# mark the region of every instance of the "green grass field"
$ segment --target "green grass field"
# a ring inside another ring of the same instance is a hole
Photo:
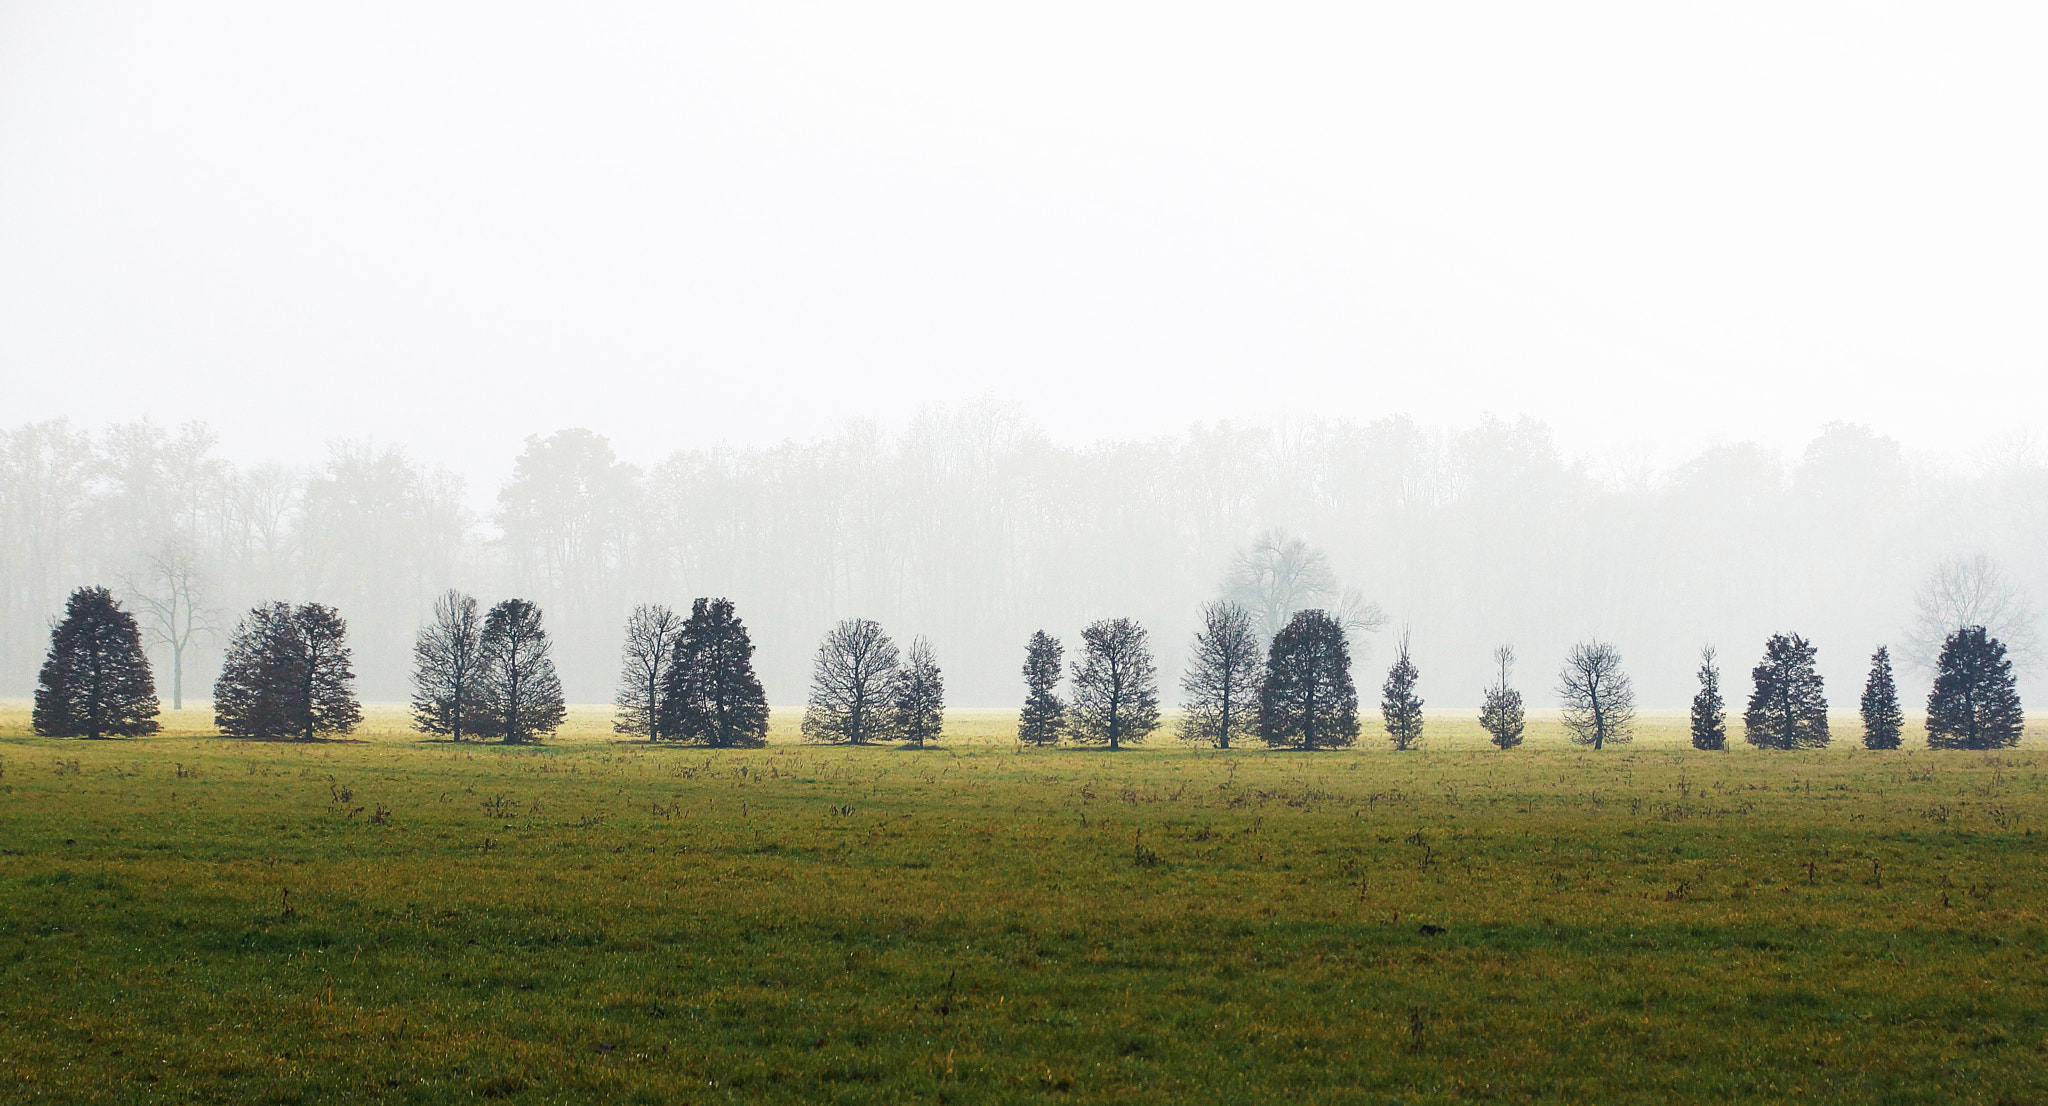
[[[206,715],[188,711],[150,740],[90,742],[31,738],[18,702],[0,710],[0,1101],[1185,1102],[1715,1101],[2036,1102],[2048,1100],[2048,800],[2041,732],[2007,753],[1690,751],[1678,716],[1652,718],[1635,746],[1595,753],[1566,746],[1548,721],[1511,754],[1484,746],[1469,715],[1436,721],[1425,750],[1392,753],[1375,730],[1351,753],[1197,752],[1163,739],[1127,752],[1015,748],[1007,715],[959,714],[945,748],[852,750],[795,745],[790,711],[767,749],[720,752],[619,743],[593,708],[547,747],[515,749],[419,741],[395,711],[374,711],[359,743],[241,743],[205,736]]]

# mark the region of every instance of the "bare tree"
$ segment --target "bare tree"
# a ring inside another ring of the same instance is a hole
[[[1368,601],[1360,591],[1343,587],[1322,551],[1281,529],[1263,531],[1251,544],[1235,554],[1223,584],[1224,597],[1250,611],[1260,640],[1270,641],[1299,610],[1315,608],[1327,610],[1346,631],[1348,640],[1358,641],[1383,627],[1387,619],[1378,606]]]
[[[482,644],[483,619],[476,599],[451,588],[435,601],[432,621],[419,629],[414,647],[414,726],[420,732],[445,735],[459,742],[467,735],[481,733],[490,710],[488,687],[488,658]]]
[[[148,640],[166,647],[171,659],[172,709],[182,710],[182,682],[188,651],[201,638],[212,638],[217,632],[216,612],[207,605],[207,590],[196,555],[188,543],[172,538],[150,557],[146,571],[138,577],[124,577],[123,586],[141,613],[140,623]]]
[[[1970,627],[1982,627],[1989,636],[2005,643],[2007,655],[2017,672],[2032,673],[2042,660],[2037,615],[2023,586],[1990,557],[1979,552],[1971,556],[1944,558],[1933,568],[1915,594],[1915,615],[1912,627],[1907,631],[1905,653],[1914,670],[1933,674],[1944,645],[1955,632]]]
[[[1203,606],[1203,626],[1196,634],[1187,668],[1182,677],[1183,698],[1180,737],[1185,741],[1229,749],[1234,738],[1250,735],[1256,731],[1260,673],[1265,654],[1253,629],[1251,611],[1233,601],[1221,600]]]
[[[1519,746],[1524,740],[1525,714],[1521,692],[1511,686],[1511,676],[1516,654],[1512,646],[1504,644],[1495,648],[1493,655],[1497,668],[1496,680],[1484,690],[1479,722],[1492,743],[1504,750]]]
[[[684,619],[670,608],[660,604],[643,604],[636,606],[627,620],[619,688],[614,702],[617,707],[613,731],[647,737],[650,741],[661,740],[662,692],[684,628]]]
[[[1113,750],[1128,742],[1141,742],[1157,725],[1159,716],[1156,671],[1145,629],[1131,618],[1099,620],[1083,630],[1084,656],[1074,664],[1074,694],[1068,718],[1075,741],[1107,744]]]
[[[480,638],[487,661],[488,712],[485,730],[509,744],[527,744],[558,729],[567,716],[560,680],[551,656],[552,644],[542,623],[540,607],[525,599],[508,599],[490,609]]]
[[[899,649],[874,619],[845,619],[827,633],[816,654],[809,702],[800,729],[805,740],[814,742],[864,744],[885,738],[889,731],[891,694],[899,663]]]
[[[1562,709],[1562,720],[1573,742],[1598,749],[1632,740],[1635,714],[1635,697],[1630,679],[1622,669],[1620,655],[1615,646],[1595,640],[1572,646],[1560,674],[1557,691]]]

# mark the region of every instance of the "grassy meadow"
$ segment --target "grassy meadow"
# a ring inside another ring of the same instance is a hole
[[[28,737],[25,703],[0,707],[0,1101],[397,1102],[1489,1102],[1833,1101],[2018,1103],[2048,1101],[2048,760],[2040,731],[2012,752],[1691,751],[1679,716],[1651,717],[1635,745],[1596,753],[1568,746],[1548,719],[1509,754],[1485,746],[1471,716],[1439,715],[1424,750],[1393,753],[1373,728],[1355,752],[1191,751],[1166,738],[1127,751],[1016,748],[1007,714],[959,713],[942,748],[829,748],[798,745],[786,710],[768,749],[720,752],[618,741],[594,707],[545,747],[515,749],[423,741],[387,708],[347,744],[242,743],[209,736],[204,712],[171,715],[161,737],[95,742]]]

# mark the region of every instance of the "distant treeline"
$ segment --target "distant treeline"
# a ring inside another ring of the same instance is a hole
[[[1293,546],[1316,570],[1304,593],[1255,611],[1266,643],[1293,611],[1316,605],[1343,622],[1358,661],[1383,665],[1402,626],[1421,665],[1418,690],[1441,705],[1477,706],[1496,674],[1492,648],[1514,641],[1525,664],[1554,672],[1575,644],[1595,637],[1626,654],[1645,702],[1677,707],[1693,694],[1697,650],[1797,627],[1825,646],[1819,663],[1835,687],[1859,681],[1871,650],[1894,642],[1904,683],[1924,689],[1945,633],[1963,624],[1933,586],[1945,578],[1991,580],[2007,609],[1975,617],[2007,645],[2025,679],[2039,657],[2026,597],[2048,586],[2048,469],[2020,442],[1996,443],[1962,467],[1918,457],[1860,426],[1832,425],[1791,458],[1745,443],[1715,447],[1665,472],[1598,472],[1568,457],[1540,423],[1490,420],[1457,432],[1405,421],[1199,426],[1173,438],[1062,446],[1006,411],[980,407],[922,414],[894,433],[858,424],[829,439],[767,447],[681,450],[647,469],[619,461],[601,435],[578,429],[530,439],[490,511],[475,517],[460,481],[393,448],[341,441],[318,468],[229,465],[205,428],[124,425],[93,435],[58,421],[0,431],[0,685],[25,694],[47,644],[47,628],[73,588],[103,582],[136,614],[171,699],[212,686],[241,613],[280,597],[345,611],[367,697],[402,699],[415,632],[445,589],[525,597],[547,612],[565,696],[581,702],[610,698],[621,626],[639,603],[728,596],[755,630],[758,675],[771,701],[796,702],[808,687],[813,643],[848,616],[914,629],[948,660],[954,701],[991,706],[1015,701],[1018,643],[1040,628],[1069,639],[1103,611],[1122,611],[1153,632],[1163,668],[1185,669],[1203,603],[1222,597],[1245,561]],[[1555,701],[1547,680],[1530,690],[1532,706]]]

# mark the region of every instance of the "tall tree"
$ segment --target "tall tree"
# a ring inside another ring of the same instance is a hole
[[[538,606],[527,600],[514,598],[497,603],[487,614],[480,640],[487,661],[485,684],[489,707],[482,730],[508,744],[528,744],[556,731],[567,716],[561,683],[551,656],[552,647]]]
[[[1249,609],[1229,600],[1219,600],[1203,606],[1203,625],[1195,637],[1189,662],[1182,679],[1182,713],[1179,736],[1186,741],[1228,750],[1233,740],[1251,733],[1257,723],[1255,708],[1263,656]]]
[[[211,638],[216,630],[214,614],[207,601],[206,588],[198,558],[188,543],[172,539],[150,558],[146,573],[123,580],[126,591],[134,598],[146,617],[145,631],[151,640],[166,647],[171,661],[173,710],[182,710],[182,685],[187,655],[201,638]]]
[[[683,618],[664,604],[642,604],[635,607],[627,621],[614,725],[616,733],[638,735],[655,742],[668,735],[661,728],[663,688],[685,623]]]
[[[1830,739],[1823,681],[1815,667],[1816,648],[1798,635],[1775,634],[1767,641],[1764,659],[1753,671],[1754,690],[1744,717],[1746,742],[1763,748],[1790,749],[1826,747]]]
[[[1358,705],[1345,629],[1331,614],[1319,609],[1298,610],[1275,637],[1268,655],[1260,694],[1259,733],[1268,745],[1310,749],[1354,745],[1358,732]]]
[[[1562,721],[1572,742],[1599,750],[1608,745],[1632,741],[1636,701],[1631,681],[1622,667],[1622,657],[1613,645],[1594,640],[1573,645],[1561,670],[1556,691],[1560,701]]]
[[[346,623],[334,608],[315,603],[298,605],[276,602],[253,608],[234,630],[213,695],[217,727],[229,737],[294,738],[307,741],[350,732],[361,722],[361,708],[354,692],[354,677]]]
[[[1489,734],[1489,740],[1503,751],[1518,746],[1524,741],[1525,712],[1521,693],[1510,685],[1515,655],[1512,645],[1503,644],[1494,649],[1493,656],[1497,666],[1496,681],[1485,689],[1480,716],[1481,727]]]
[[[1701,661],[1698,673],[1700,688],[1692,700],[1691,715],[1691,740],[1694,748],[1704,750],[1726,750],[1726,736],[1725,702],[1719,687],[1720,674],[1716,661],[1716,651],[1711,645],[1701,649]]]
[[[1968,557],[1950,557],[1938,562],[1915,593],[1915,616],[1906,640],[1906,658],[1917,671],[1934,671],[1951,634],[1969,627],[1983,627],[1989,636],[2008,645],[2009,658],[2020,670],[2030,670],[2041,661],[2039,617],[2024,586],[1991,557],[1980,552]]]
[[[1067,726],[1066,705],[1057,692],[1063,673],[1063,649],[1060,641],[1041,631],[1035,631],[1028,642],[1023,674],[1027,688],[1027,697],[1020,717],[1019,740],[1025,744],[1054,745],[1065,735]]]
[[[765,693],[753,667],[754,644],[728,598],[698,598],[677,642],[662,699],[660,731],[670,739],[716,747],[758,746],[766,743],[769,715]]]
[[[1872,656],[1870,670],[1860,704],[1865,747],[1874,750],[1897,749],[1901,743],[1904,721],[1898,698],[1888,646],[1880,646]]]
[[[414,727],[420,732],[447,736],[457,741],[484,731],[491,708],[488,685],[488,660],[482,641],[484,621],[476,599],[451,588],[435,600],[432,621],[418,629],[414,649],[413,697]]]
[[[1931,748],[1982,749],[2009,748],[2019,743],[2025,723],[2013,669],[2004,645],[1979,625],[1954,631],[1944,643],[1937,662],[1937,674],[1927,704],[1928,743]]]
[[[1424,722],[1423,701],[1415,692],[1420,673],[1412,661],[1409,635],[1404,632],[1397,646],[1397,656],[1384,682],[1381,707],[1383,724],[1396,750],[1414,749],[1422,738]]]
[[[1083,656],[1074,664],[1074,689],[1070,723],[1074,740],[1086,743],[1106,743],[1113,751],[1125,743],[1141,742],[1158,726],[1159,700],[1155,667],[1145,629],[1129,617],[1099,620],[1083,630]]]
[[[941,737],[943,730],[944,693],[943,676],[929,641],[922,636],[914,638],[904,664],[897,672],[892,691],[892,730],[896,736],[921,748]]]
[[[891,695],[900,660],[898,647],[880,625],[872,619],[848,618],[827,633],[816,654],[809,700],[801,728],[804,739],[811,742],[865,744],[888,737]]]
[[[1347,631],[1347,640],[1359,639],[1380,629],[1386,621],[1383,611],[1356,589],[1342,587],[1324,552],[1286,531],[1275,529],[1260,533],[1250,545],[1236,552],[1222,585],[1225,598],[1250,612],[1255,633],[1267,641],[1286,626],[1296,611],[1320,607]]]
[[[104,587],[80,587],[68,597],[64,617],[52,626],[50,649],[39,675],[31,719],[35,734],[95,738],[157,733],[159,705],[137,622]]]

